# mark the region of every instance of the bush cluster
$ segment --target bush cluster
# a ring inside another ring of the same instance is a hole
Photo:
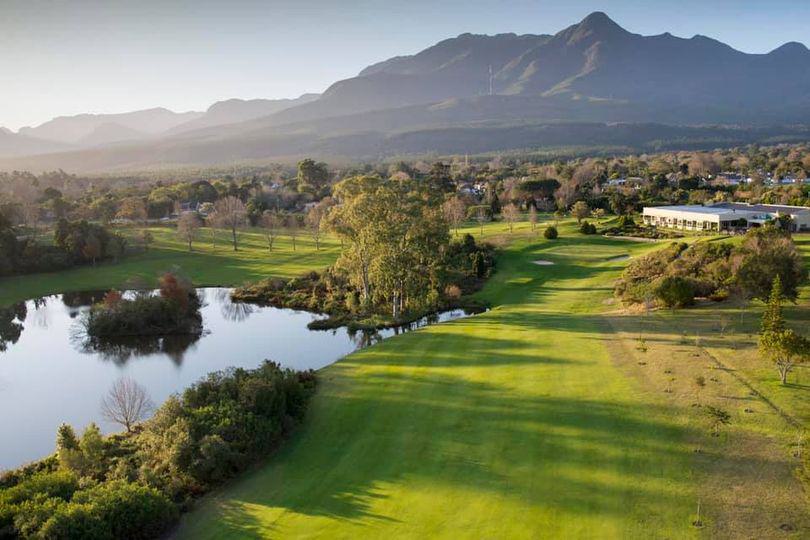
[[[807,272],[800,255],[789,235],[774,226],[749,231],[741,245],[737,246],[727,242],[700,242],[690,246],[685,243],[675,243],[631,262],[615,284],[615,294],[625,302],[638,303],[655,300],[668,307],[681,307],[693,304],[696,297],[723,300],[733,293],[749,298],[767,299],[774,276],[779,276],[784,284],[784,291],[787,298],[795,299],[799,285],[806,279]]]
[[[545,229],[543,234],[545,238],[550,240],[557,239],[559,235],[557,228],[553,226],[550,226]]]
[[[102,303],[95,306],[89,311],[84,322],[87,333],[92,338],[181,334],[199,334],[202,329],[202,318],[199,312],[201,301],[190,282],[179,279],[171,273],[167,273],[160,280],[159,295],[140,294],[132,299],[125,299],[116,291],[109,291]]]
[[[176,521],[179,511],[186,508],[192,499],[234,475],[275,448],[302,418],[315,385],[314,372],[295,372],[271,362],[266,362],[255,370],[233,369],[211,374],[184,392],[167,400],[150,419],[131,432],[102,437],[97,427],[91,424],[79,438],[70,426],[62,425],[57,436],[57,456],[4,475],[0,482],[0,538],[154,538],[160,536]]]
[[[93,263],[102,260],[119,257],[125,253],[126,240],[101,226],[84,221],[70,222],[61,219],[56,226],[53,245],[47,245],[31,238],[20,238],[7,220],[0,214],[0,276],[55,271],[66,269],[79,265]]]

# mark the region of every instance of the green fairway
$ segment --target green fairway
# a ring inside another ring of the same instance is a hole
[[[690,442],[696,435],[677,409],[649,392],[615,366],[602,336],[598,312],[608,309],[612,281],[625,262],[608,259],[655,248],[651,245],[579,236],[566,226],[563,239],[553,242],[537,239],[516,241],[501,255],[498,271],[481,295],[496,307],[490,312],[393,338],[375,347],[351,355],[321,372],[321,384],[306,423],[286,446],[264,466],[203,501],[198,509],[184,518],[179,538],[296,537],[411,537],[538,538],[692,537],[698,530],[691,526],[698,496]],[[532,264],[537,259],[553,261],[553,267]]]
[[[296,240],[296,250],[292,250],[291,238],[283,235],[275,239],[273,251],[268,250],[266,239],[260,230],[240,231],[239,236],[239,250],[234,253],[227,233],[218,230],[215,246],[211,244],[210,229],[201,230],[198,241],[193,244],[194,252],[189,252],[187,246],[177,235],[173,228],[150,228],[155,240],[149,251],[128,256],[118,263],[108,262],[95,267],[83,267],[73,270],[49,274],[38,274],[0,279],[0,306],[13,302],[59,292],[123,287],[128,280],[138,276],[154,284],[159,275],[166,271],[176,269],[189,276],[197,286],[236,285],[270,276],[290,278],[311,270],[320,270],[335,261],[339,251],[339,244],[331,238],[322,238],[320,250],[316,250],[313,240],[302,231]]]

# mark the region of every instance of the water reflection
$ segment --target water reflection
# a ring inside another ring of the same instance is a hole
[[[254,368],[267,358],[294,369],[320,369],[359,348],[370,346],[388,337],[432,323],[465,316],[458,310],[423,319],[403,328],[351,332],[344,328],[322,331],[309,329],[308,325],[322,316],[305,312],[235,303],[230,300],[230,289],[200,288],[204,333],[199,336],[153,336],[88,342],[81,320],[92,304],[103,299],[103,290],[50,296],[0,309],[0,411],[24,411],[24,414],[0,414],[0,433],[12,433],[15,437],[0,438],[0,470],[52,453],[56,428],[65,421],[81,429],[92,421],[109,431],[115,427],[104,423],[98,403],[114,381],[123,376],[130,377],[146,388],[153,401],[160,403],[173,393],[181,391],[208,373],[230,367]],[[125,294],[152,294],[149,289]]]
[[[24,328],[23,322],[26,318],[27,312],[27,308],[25,303],[19,303],[6,308],[0,308],[0,352],[5,351],[9,345],[16,344],[20,337]]]
[[[125,336],[98,338],[89,338],[83,335],[81,345],[84,353],[97,353],[101,359],[112,362],[118,365],[122,365],[135,358],[157,354],[162,354],[171,360],[176,366],[180,366],[184,360],[185,354],[202,336],[193,334],[184,334],[182,335],[148,336]]]

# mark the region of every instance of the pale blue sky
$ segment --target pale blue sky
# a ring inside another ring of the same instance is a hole
[[[414,53],[442,39],[464,33],[554,33],[596,10],[604,11],[628,30],[643,34],[671,33],[685,37],[703,33],[744,51],[762,54],[787,41],[806,41],[810,4],[807,0],[681,0],[677,1],[635,0],[594,1],[584,0],[415,0],[401,1],[342,0],[195,1],[147,0],[0,0],[0,126],[13,128],[40,123],[52,117],[83,112],[116,112],[161,106],[180,111],[204,109],[214,101],[227,98],[292,97],[305,92],[321,92],[333,81],[352,76],[366,65],[396,55]]]

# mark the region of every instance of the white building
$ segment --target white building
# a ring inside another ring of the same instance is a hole
[[[643,208],[643,222],[649,226],[701,231],[729,231],[760,226],[783,215],[788,215],[793,219],[793,231],[810,231],[810,208],[794,206],[735,203],[720,203],[715,205],[705,206],[696,205],[647,207]]]

